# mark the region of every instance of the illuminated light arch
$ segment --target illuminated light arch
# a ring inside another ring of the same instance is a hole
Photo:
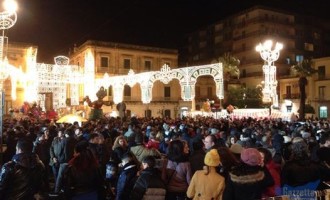
[[[176,79],[179,81],[181,88],[181,96],[184,101],[190,101],[194,99],[195,95],[195,87],[196,81],[199,76],[209,75],[213,77],[216,84],[216,94],[219,99],[224,99],[223,76],[223,70],[222,63],[217,63],[213,64],[190,67],[172,69],[167,65],[163,65],[160,71],[145,72],[136,74],[133,70],[129,71],[128,75],[111,77],[106,76],[101,80],[96,81],[96,87],[113,85],[114,98],[113,100],[115,104],[122,102],[123,98],[123,91],[126,84],[132,87],[139,82],[141,89],[141,99],[143,103],[150,103],[152,99],[152,89],[155,81],[160,81],[165,84],[169,83],[171,80]]]

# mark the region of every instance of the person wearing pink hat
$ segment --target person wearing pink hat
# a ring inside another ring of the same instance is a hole
[[[273,185],[274,181],[267,168],[262,166],[262,158],[260,153],[257,149],[253,148],[247,148],[242,150],[240,158],[241,158],[241,164],[235,167],[229,172],[229,176],[226,181],[226,185],[223,196],[223,199],[238,200],[250,200],[261,199],[263,193],[266,188]]]

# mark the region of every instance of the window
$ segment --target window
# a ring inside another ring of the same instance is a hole
[[[325,66],[319,66],[318,69],[318,78],[320,79],[324,79],[325,77]]]
[[[152,65],[150,60],[146,60],[144,64],[145,70],[149,70],[147,71],[151,70],[151,66],[152,68],[151,64]]]
[[[290,57],[287,57],[286,60],[286,64],[291,64],[291,60]]]
[[[166,117],[171,117],[171,110],[167,109],[164,111],[165,118]]]
[[[286,87],[286,98],[291,98],[291,87],[292,86],[288,85]]]
[[[123,62],[124,68],[125,69],[130,69],[131,67],[131,60],[129,59],[124,59],[124,64]]]
[[[319,100],[324,100],[325,96],[325,88],[327,87],[323,86],[319,86]]]
[[[206,47],[206,43],[207,45],[206,41],[203,41],[199,43],[199,48],[203,48]]]
[[[171,96],[171,87],[167,86],[165,86],[164,89],[164,97],[166,98],[170,98]]]
[[[327,107],[325,106],[321,106],[319,109],[319,117],[322,118],[328,118],[327,111]]]
[[[302,62],[304,58],[303,55],[296,55],[296,62]]]
[[[152,112],[149,108],[148,110],[145,110],[145,117],[150,118],[151,118],[152,114]]]
[[[126,116],[131,117],[131,112],[132,114],[131,110],[126,110]]]
[[[208,87],[207,90],[207,94],[208,98],[212,98],[213,94],[212,93],[212,87]]]
[[[313,44],[309,43],[304,43],[304,49],[307,51],[314,51],[314,47]]]
[[[109,58],[104,56],[102,56],[100,61],[101,65],[101,67],[105,67],[105,68],[109,67]]]
[[[131,95],[131,90],[130,86],[126,85],[124,87],[124,96],[126,97],[130,97]]]
[[[112,86],[109,86],[108,89],[108,96],[112,96]]]

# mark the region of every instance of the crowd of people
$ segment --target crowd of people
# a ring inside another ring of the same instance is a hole
[[[328,188],[330,179],[330,134],[329,121],[316,119],[301,122],[295,121],[290,122],[279,119],[255,119],[251,118],[235,119],[226,118],[218,119],[203,117],[175,119],[165,118],[138,118],[132,117],[123,122],[121,118],[107,118],[87,121],[80,126],[77,122],[72,124],[64,123],[59,124],[49,120],[37,122],[26,119],[18,120],[12,119],[4,120],[3,139],[7,147],[2,156],[2,169],[0,175],[0,199],[78,199],[111,199],[121,200],[132,199],[164,199],[168,200],[199,199],[252,200],[281,196],[291,198],[314,199],[317,191],[322,191]]]

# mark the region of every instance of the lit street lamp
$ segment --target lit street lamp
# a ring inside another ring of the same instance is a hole
[[[263,97],[263,102],[272,102],[273,107],[278,107],[277,82],[278,83],[276,79],[276,67],[274,64],[275,61],[279,59],[280,51],[283,47],[284,46],[280,43],[276,43],[275,47],[272,51],[273,42],[271,40],[267,40],[262,45],[260,42],[260,44],[256,46],[256,51],[260,53],[261,57],[265,62],[263,66],[263,71],[265,79],[264,78],[263,85],[263,91],[262,89]]]
[[[15,1],[9,0],[4,0],[3,5],[5,10],[2,12],[0,12],[0,30],[2,30],[2,34],[0,37],[0,138],[0,153],[2,154],[3,146],[2,148],[3,142],[3,110],[5,97],[3,85],[4,82],[9,75],[8,62],[4,52],[5,48],[4,49],[5,44],[8,45],[8,39],[5,35],[5,30],[10,28],[13,27],[17,20],[17,12],[16,14],[17,5]]]

